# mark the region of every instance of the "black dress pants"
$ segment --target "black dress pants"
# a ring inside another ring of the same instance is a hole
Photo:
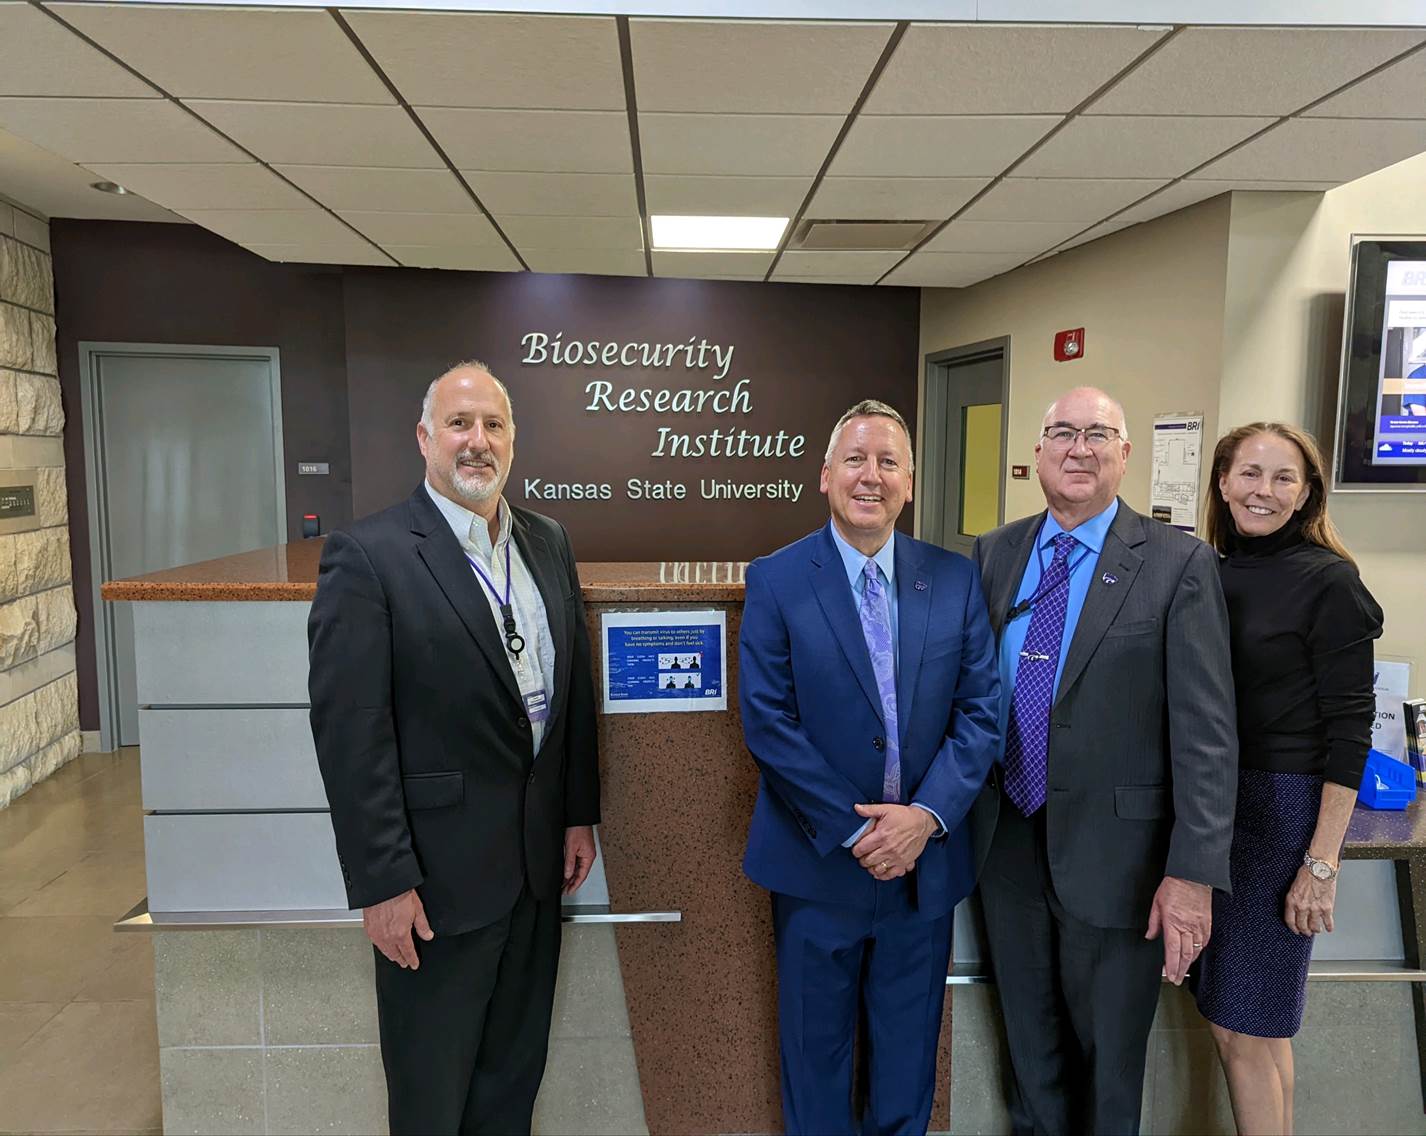
[[[560,899],[537,900],[525,889],[510,912],[496,923],[462,934],[415,941],[421,965],[415,970],[403,969],[376,952],[375,982],[382,1054],[387,1083],[390,1131],[395,1136],[440,1136],[463,1133],[515,1136],[530,1133],[533,1108],[545,1067],[561,936]]]
[[[1067,1136],[1084,1133],[1118,1136],[1138,1133],[1147,1044],[1160,992],[1163,958],[1162,940],[1144,940],[1145,928],[1102,929],[1077,920],[1058,903],[1051,879],[1046,848],[1044,809],[1028,819],[1003,798],[997,828],[980,883],[990,953],[1007,1034],[1012,1072],[1008,1095],[1013,1131],[1019,1136]]]

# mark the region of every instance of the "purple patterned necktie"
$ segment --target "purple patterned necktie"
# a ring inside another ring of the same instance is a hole
[[[1015,676],[1006,738],[1005,763],[1005,792],[1027,818],[1045,803],[1047,788],[1047,753],[1051,706],[1068,605],[1068,556],[1078,543],[1075,537],[1062,533],[1053,538],[1054,556],[1035,590],[1040,598],[1034,603],[1031,621],[1022,647]]]
[[[901,799],[901,789],[894,648],[888,595],[882,584],[875,560],[868,559],[864,567],[864,593],[860,613],[860,621],[870,656],[881,700],[886,734],[884,755],[883,802],[899,803]]]

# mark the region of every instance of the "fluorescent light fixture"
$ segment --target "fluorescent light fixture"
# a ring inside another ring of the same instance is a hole
[[[653,248],[657,250],[702,251],[775,251],[789,222],[788,217],[682,216],[653,215],[650,219]]]

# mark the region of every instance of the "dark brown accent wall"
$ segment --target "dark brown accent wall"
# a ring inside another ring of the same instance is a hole
[[[817,479],[828,432],[842,409],[864,397],[881,397],[913,418],[916,396],[920,294],[914,289],[274,265],[193,226],[60,220],[52,223],[61,381],[70,421],[65,438],[79,636],[81,723],[98,728],[83,435],[78,409],[78,343],[98,341],[278,347],[280,352],[289,539],[298,539],[303,512],[320,512],[326,531],[405,497],[423,476],[414,430],[421,396],[428,382],[458,360],[479,356],[508,383],[517,413],[516,457],[506,496],[564,522],[581,560],[746,560],[775,549],[826,521]],[[681,358],[673,366],[525,364],[521,338],[531,332],[561,337],[561,344],[684,344],[703,341],[734,352],[726,377]],[[746,414],[589,411],[591,382],[610,382],[613,400],[623,388],[730,390],[745,378]],[[687,435],[732,430],[805,437],[800,458],[655,457],[660,426]],[[800,497],[703,499],[704,485],[716,483],[800,486]],[[608,498],[546,500],[539,491],[550,484],[608,485]],[[684,500],[632,499],[629,479],[684,485]],[[330,477],[297,477],[298,460],[329,461]]]

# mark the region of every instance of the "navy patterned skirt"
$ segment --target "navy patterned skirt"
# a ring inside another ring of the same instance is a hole
[[[1291,932],[1283,921],[1284,904],[1317,824],[1323,778],[1309,774],[1277,773],[1243,767],[1239,773],[1237,805],[1230,863],[1233,896],[1214,892],[1212,933],[1195,969],[1194,986],[1198,1009],[1209,1022],[1243,1034],[1267,1038],[1290,1038],[1299,1031],[1305,1004],[1305,986],[1314,939]]]

